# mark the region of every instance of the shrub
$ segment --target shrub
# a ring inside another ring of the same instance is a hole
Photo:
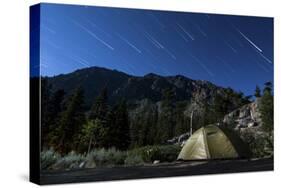
[[[52,168],[55,169],[73,169],[80,168],[81,163],[85,161],[85,157],[83,155],[75,153],[73,150],[72,152],[71,152],[58,160],[53,166]]]
[[[114,148],[106,149],[103,148],[99,149],[95,149],[88,154],[87,157],[87,163],[91,163],[94,161],[97,166],[109,166],[120,165],[124,164],[124,161],[126,157],[126,153],[121,151],[117,150]]]
[[[42,170],[46,170],[50,168],[54,164],[61,158],[60,154],[56,153],[53,149],[52,147],[51,149],[42,151],[40,154],[40,160],[41,168]]]
[[[144,162],[141,156],[133,154],[134,153],[128,153],[128,154],[125,160],[125,165],[130,166],[136,166],[143,165],[144,163]]]
[[[160,153],[159,160],[162,161],[171,162],[176,160],[180,151],[181,151],[181,147],[178,145],[167,145],[165,146],[159,146]]]
[[[137,148],[131,151],[128,152],[132,154],[130,155],[134,155],[141,156],[142,160],[145,162],[151,163],[156,160],[160,160],[162,162],[171,162],[176,160],[179,152],[180,152],[181,148],[179,145],[164,145],[160,146],[146,146],[139,148]]]
[[[106,167],[111,167],[120,165],[133,166],[137,166],[142,165],[146,163],[152,163],[156,160],[160,160],[162,162],[170,162],[176,160],[181,148],[177,145],[165,145],[161,146],[146,146],[127,151],[121,151],[114,148],[104,149],[105,148],[96,149],[92,150],[87,156],[76,153],[73,151],[66,155],[62,157],[52,149],[41,152],[41,169],[52,169],[56,170],[60,169],[65,170],[70,169],[85,168]]]
[[[155,161],[153,160],[158,160],[159,157],[158,156],[160,155],[160,151],[158,146],[143,146],[145,147],[136,148],[131,151],[128,152],[128,154],[130,157],[137,156],[141,157],[141,158],[144,162],[148,162],[149,163]]]
[[[271,156],[273,155],[273,151],[272,142],[273,144],[271,137],[267,135],[265,137],[264,135],[256,138],[254,142],[249,145],[253,148],[252,149],[254,154],[254,157],[264,157]]]
[[[247,133],[246,130],[243,134],[243,138],[245,142],[249,144],[250,150],[252,151],[253,155],[252,157],[257,158],[272,156],[273,154],[273,136],[270,134],[263,132],[259,132],[255,133],[255,134],[249,131]]]

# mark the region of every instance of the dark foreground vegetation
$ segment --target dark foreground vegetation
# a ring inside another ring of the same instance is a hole
[[[115,148],[106,149],[102,148],[93,150],[87,154],[80,154],[73,151],[68,154],[63,156],[56,152],[52,149],[41,152],[41,168],[47,170],[65,170],[87,168],[109,167],[124,166],[142,166],[148,164],[152,164],[156,161],[160,162],[171,162],[176,160],[181,148],[179,145],[164,145],[162,146],[148,146],[137,148],[131,150],[125,151],[116,150]]]

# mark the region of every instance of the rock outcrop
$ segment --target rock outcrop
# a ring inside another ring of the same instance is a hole
[[[245,105],[241,107],[226,115],[223,120],[223,124],[237,133],[244,142],[248,144],[253,154],[253,157],[258,157],[273,156],[273,133],[266,132],[262,126],[262,122],[261,115],[259,111],[260,107],[260,99],[257,99],[253,102]]]
[[[189,133],[185,133],[183,134],[182,134],[166,141],[168,142],[166,143],[171,144],[180,144],[182,147],[183,145],[188,138],[189,138],[190,134]]]
[[[232,128],[236,130],[249,128],[254,127],[261,127],[262,123],[261,119],[261,115],[259,111],[260,101],[259,99],[258,99],[253,102],[249,104],[247,104],[241,107],[226,115],[223,120],[223,123],[228,125]]]

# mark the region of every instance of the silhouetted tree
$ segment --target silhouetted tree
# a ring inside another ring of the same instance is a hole
[[[184,114],[186,106],[187,106],[186,102],[179,102],[176,104],[174,116],[175,116],[175,123],[176,121],[175,128],[175,136],[177,136],[184,133],[188,132],[190,127],[189,127],[190,122],[190,118],[189,114],[187,115]]]
[[[80,132],[84,123],[85,123],[84,106],[83,108],[84,100],[84,96],[82,88],[78,88],[70,98],[66,104],[66,108],[62,113],[59,123],[59,126],[57,130],[57,134],[55,140],[57,147],[58,150],[62,153],[66,153],[72,150],[76,150],[80,140],[79,139]]]
[[[131,142],[130,137],[130,130],[129,119],[128,114],[126,100],[122,99],[112,108],[108,115],[108,131],[104,137],[105,141],[104,145],[108,147],[115,147],[118,149],[122,150],[126,150],[129,146]]]
[[[49,100],[48,109],[45,115],[46,123],[47,124],[49,128],[48,133],[42,135],[42,139],[46,140],[45,141],[45,146],[50,147],[51,145],[51,141],[52,141],[56,131],[57,125],[58,127],[59,116],[63,109],[63,104],[62,104],[65,94],[64,90],[57,90],[57,91],[53,93],[51,99]]]
[[[226,105],[225,101],[221,95],[217,94],[216,93],[214,100],[213,111],[214,109],[214,116],[215,122],[219,122],[227,112],[227,103]]]
[[[107,93],[107,88],[103,88],[99,95],[95,100],[90,111],[89,118],[91,120],[93,120],[98,119],[102,121],[106,121],[106,117],[108,112],[108,106],[107,102],[108,98]]]
[[[172,90],[170,89],[165,89],[162,94],[161,113],[159,114],[158,125],[158,135],[156,135],[160,138],[160,142],[163,143],[174,136],[175,131],[174,127],[175,127],[173,106],[174,94]]]
[[[259,87],[260,86],[256,86],[255,92],[254,96],[257,98],[261,97],[261,91]]]
[[[49,133],[50,128],[48,122],[49,117],[48,116],[49,104],[52,93],[51,92],[51,88],[52,88],[51,84],[49,84],[47,79],[46,78],[42,78],[41,81],[41,133],[42,137],[41,142],[42,150],[47,143],[47,136]]]
[[[125,150],[129,147],[130,143],[130,134],[129,119],[128,114],[126,101],[123,98],[117,105],[116,111],[116,121],[114,127],[115,125],[117,129],[117,133],[116,137],[119,139],[117,139],[116,146],[118,149]]]
[[[265,87],[263,91],[263,95],[261,98],[261,105],[260,109],[263,126],[266,131],[271,132],[273,129],[273,114],[274,116],[273,107],[273,101],[272,88],[272,84],[271,82],[267,82],[266,84],[265,82]]]
[[[273,87],[273,86],[272,82],[267,82],[263,85],[265,86],[263,92],[267,92],[266,91],[270,93],[272,93]]]
[[[95,141],[94,146],[97,147],[109,147],[111,141],[110,140],[108,131],[109,131],[111,126],[111,122],[109,122],[109,116],[110,111],[108,103],[107,89],[108,88],[104,87],[96,98],[93,104],[88,117],[89,121],[96,122],[97,125],[95,130],[98,131],[92,135],[96,137],[94,139]]]

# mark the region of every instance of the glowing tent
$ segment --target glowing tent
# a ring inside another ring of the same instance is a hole
[[[232,138],[231,140],[228,134],[228,137],[224,131],[215,125],[207,125],[209,126],[203,127],[198,130],[187,140],[178,156],[178,160],[184,160],[217,159],[240,158],[249,158],[250,154],[249,150],[245,146],[245,145],[239,138],[231,136]]]

